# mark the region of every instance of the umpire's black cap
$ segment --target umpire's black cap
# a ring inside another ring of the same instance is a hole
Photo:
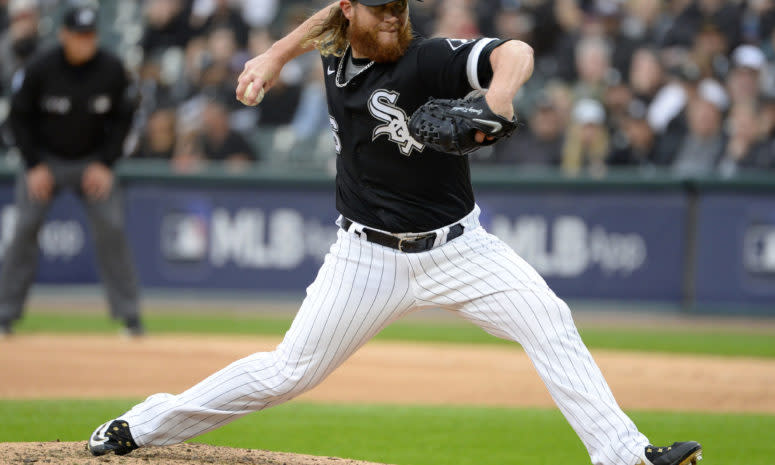
[[[357,0],[357,2],[367,6],[378,6],[390,3],[397,0]],[[423,0],[419,0],[417,1],[421,1]]]
[[[98,8],[96,2],[82,1],[70,1],[64,11],[63,22],[64,27],[71,31],[80,32],[91,32],[96,31],[98,18]]]

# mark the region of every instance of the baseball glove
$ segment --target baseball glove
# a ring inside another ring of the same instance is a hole
[[[466,155],[470,153],[484,145],[490,145],[502,138],[507,137],[517,128],[516,115],[513,120],[508,120],[494,113],[489,107],[483,95],[459,99],[431,99],[415,111],[409,120],[409,130],[414,139],[435,150],[451,154]],[[475,135],[479,130],[492,139],[485,138],[483,143],[476,142]]]

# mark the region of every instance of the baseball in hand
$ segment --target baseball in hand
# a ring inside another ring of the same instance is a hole
[[[250,82],[247,87],[243,96],[243,100],[248,104],[251,105],[256,105],[261,102],[264,96],[264,90],[262,87],[259,91],[257,96],[256,97],[254,102],[248,103],[247,102],[247,100],[253,88],[253,82]]]

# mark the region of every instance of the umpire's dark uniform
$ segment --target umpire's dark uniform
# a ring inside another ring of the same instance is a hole
[[[9,119],[16,143],[22,154],[26,168],[18,177],[16,192],[17,220],[13,239],[6,251],[0,277],[0,331],[10,332],[10,324],[21,316],[26,296],[36,274],[38,250],[37,235],[53,197],[64,188],[73,189],[83,201],[94,234],[100,274],[105,284],[112,316],[123,321],[131,335],[142,334],[139,317],[138,286],[124,232],[123,207],[117,181],[101,184],[108,187],[102,195],[89,195],[84,189],[84,173],[98,163],[104,179],[113,179],[109,169],[122,154],[123,143],[129,129],[135,107],[135,99],[131,98],[131,81],[125,68],[116,56],[96,47],[97,6],[82,4],[69,7],[65,12],[59,46],[42,52],[29,63],[14,88]],[[44,164],[54,181],[49,195],[42,198],[31,194],[28,182],[31,170]],[[74,46],[76,51],[89,50],[79,60],[73,58]]]

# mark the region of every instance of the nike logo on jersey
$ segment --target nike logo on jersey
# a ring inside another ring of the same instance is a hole
[[[496,121],[480,119],[478,118],[471,119],[475,122],[488,126],[493,129],[489,132],[492,134],[499,132],[502,128],[502,124]]]
[[[335,69],[333,69],[329,64],[329,67],[327,69],[327,75],[331,75],[335,73]]]
[[[473,39],[446,39],[446,41],[453,51],[456,50],[464,45],[468,43],[473,42]]]
[[[405,112],[395,104],[400,94],[398,92],[378,89],[371,96],[368,103],[368,108],[371,114],[377,119],[386,123],[376,127],[373,132],[372,141],[381,135],[386,135],[389,140],[397,144],[402,154],[406,156],[410,156],[413,150],[423,151],[424,145],[416,141],[409,132],[408,127],[408,118]]]

